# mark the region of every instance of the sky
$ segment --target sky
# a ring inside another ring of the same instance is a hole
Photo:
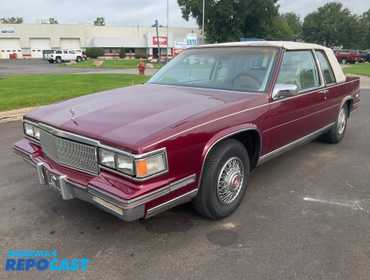
[[[36,23],[42,20],[50,17],[54,17],[61,23],[92,23],[98,15],[105,17],[107,25],[145,26],[152,25],[155,19],[159,19],[160,24],[166,25],[166,8],[167,0],[90,0],[86,1],[66,0],[34,0],[30,1],[24,0],[1,0],[0,9],[0,17],[22,16],[27,23]],[[325,0],[279,0],[280,12],[295,12],[302,18],[319,7],[331,1]],[[181,12],[176,0],[169,0],[169,22],[170,26],[196,26],[195,21],[191,20],[188,22],[182,19]],[[370,0],[343,0],[336,2],[341,2],[346,7],[356,14],[360,14],[370,9]]]

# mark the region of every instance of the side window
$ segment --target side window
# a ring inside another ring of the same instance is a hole
[[[311,51],[305,50],[300,51],[287,51],[284,56],[279,75],[277,82],[277,84],[284,85],[296,85],[298,90],[298,91],[302,91],[319,87],[320,83],[318,72],[316,65],[315,60]]]
[[[330,64],[327,59],[326,55],[325,55],[324,51],[318,50],[315,51],[315,52],[318,59],[323,76],[326,84],[336,83],[334,82],[336,82],[334,74]]]
[[[64,50],[63,52],[64,54],[68,54],[68,51]]]

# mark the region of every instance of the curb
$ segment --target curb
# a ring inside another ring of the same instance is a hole
[[[8,111],[0,112],[0,123],[3,123],[13,121],[21,120],[25,114],[39,107],[29,107],[27,108],[19,109]]]

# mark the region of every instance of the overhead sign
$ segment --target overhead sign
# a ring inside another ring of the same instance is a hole
[[[162,36],[156,37],[158,36],[153,36],[152,39],[152,44],[155,46],[157,46],[159,41],[159,45],[162,47],[167,47],[168,43],[168,40],[166,36]]]
[[[0,33],[3,34],[11,34],[15,33],[15,29],[13,28],[2,28],[1,30],[0,28]]]

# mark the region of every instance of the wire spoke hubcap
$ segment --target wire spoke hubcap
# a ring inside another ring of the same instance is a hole
[[[340,134],[340,135],[344,132],[346,125],[346,115],[345,110],[346,109],[342,108],[339,114],[338,119],[338,134]]]
[[[232,157],[222,167],[218,177],[216,193],[219,200],[222,204],[229,204],[235,201],[239,194],[241,189],[244,182],[244,167],[240,159],[236,157]]]

